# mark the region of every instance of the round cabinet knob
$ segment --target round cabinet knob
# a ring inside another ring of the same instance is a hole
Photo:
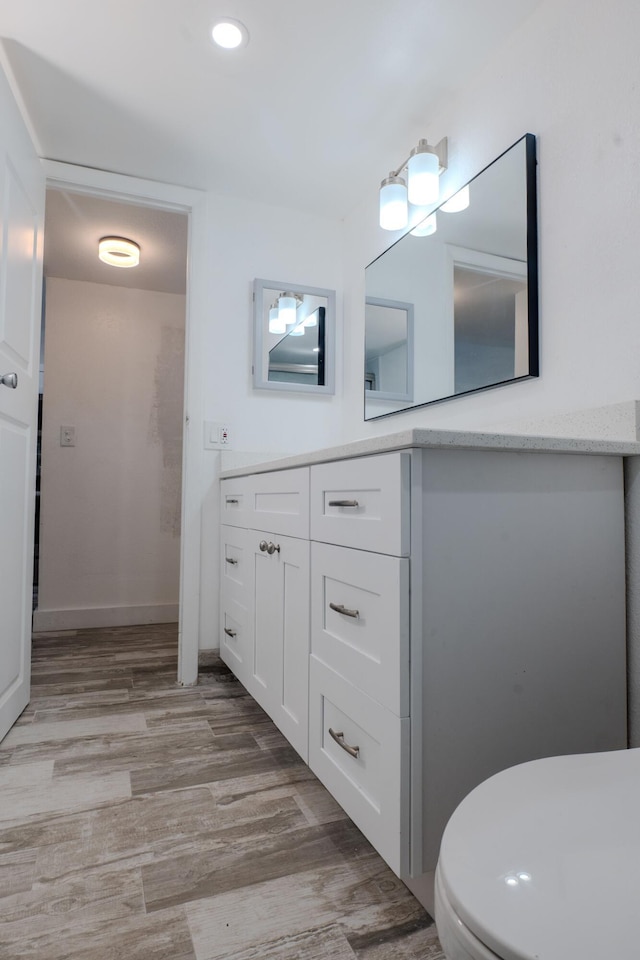
[[[260,551],[264,552],[268,550],[268,546],[266,541],[262,540],[261,542],[260,540],[259,547]]]
[[[280,546],[276,545],[272,542],[269,542],[266,548],[268,554],[273,555],[277,551],[279,554],[280,550]]]

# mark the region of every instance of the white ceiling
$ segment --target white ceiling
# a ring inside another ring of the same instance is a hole
[[[457,89],[541,0],[135,0],[0,0],[0,37],[46,157],[198,188],[206,188],[341,217],[362,197],[363,176],[381,180],[425,132],[442,99]],[[233,52],[217,49],[209,40],[209,26],[220,15],[238,18],[248,27],[250,38],[247,47]]]
[[[44,157],[343,218],[369,191],[375,204],[378,183],[427,132],[436,140],[448,132],[429,128],[440,104],[466,81],[542,0],[126,0],[0,0],[0,34],[4,55],[30,119]],[[249,45],[237,51],[222,51],[209,40],[210,25],[221,15],[241,20],[249,30]],[[112,232],[127,235],[139,229],[124,215],[118,224],[112,213],[102,219],[97,207],[91,229],[86,207],[76,224],[87,236]],[[57,198],[56,210],[70,215],[76,203]],[[65,237],[81,241],[67,219]],[[112,274],[134,273],[140,286],[141,271],[112,270]],[[152,248],[151,232],[144,244]]]

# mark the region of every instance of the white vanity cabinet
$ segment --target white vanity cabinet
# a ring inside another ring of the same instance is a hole
[[[440,436],[437,443],[357,457],[327,454],[325,462],[224,479],[222,513],[237,531],[223,535],[222,626],[236,633],[221,640],[221,656],[268,712],[387,862],[414,889],[435,868],[442,831],[455,806],[477,783],[513,764],[549,755],[625,748],[626,742],[625,583],[623,471],[621,455],[591,455],[579,449],[534,451],[523,437],[520,449],[448,449]],[[260,550],[261,540],[281,547],[272,554]],[[255,523],[259,503],[269,523]]]

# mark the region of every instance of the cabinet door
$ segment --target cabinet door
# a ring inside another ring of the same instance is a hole
[[[249,548],[250,538],[248,530],[228,525],[221,525],[221,547],[220,610],[221,614],[220,637],[220,656],[242,683],[246,685],[251,647],[250,619],[253,591],[251,554]]]
[[[254,588],[251,622],[252,642],[249,673],[246,686],[305,761],[308,755],[308,668],[309,646],[309,541],[279,536],[268,532],[250,530],[250,550]]]

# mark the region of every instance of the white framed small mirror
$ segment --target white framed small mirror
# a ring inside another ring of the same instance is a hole
[[[383,400],[402,401],[410,404],[413,399],[413,304],[404,302],[367,296],[365,314],[365,396]]]
[[[335,291],[278,281],[255,279],[253,292],[254,308],[254,339],[253,388],[274,390],[331,394],[335,393]]]

